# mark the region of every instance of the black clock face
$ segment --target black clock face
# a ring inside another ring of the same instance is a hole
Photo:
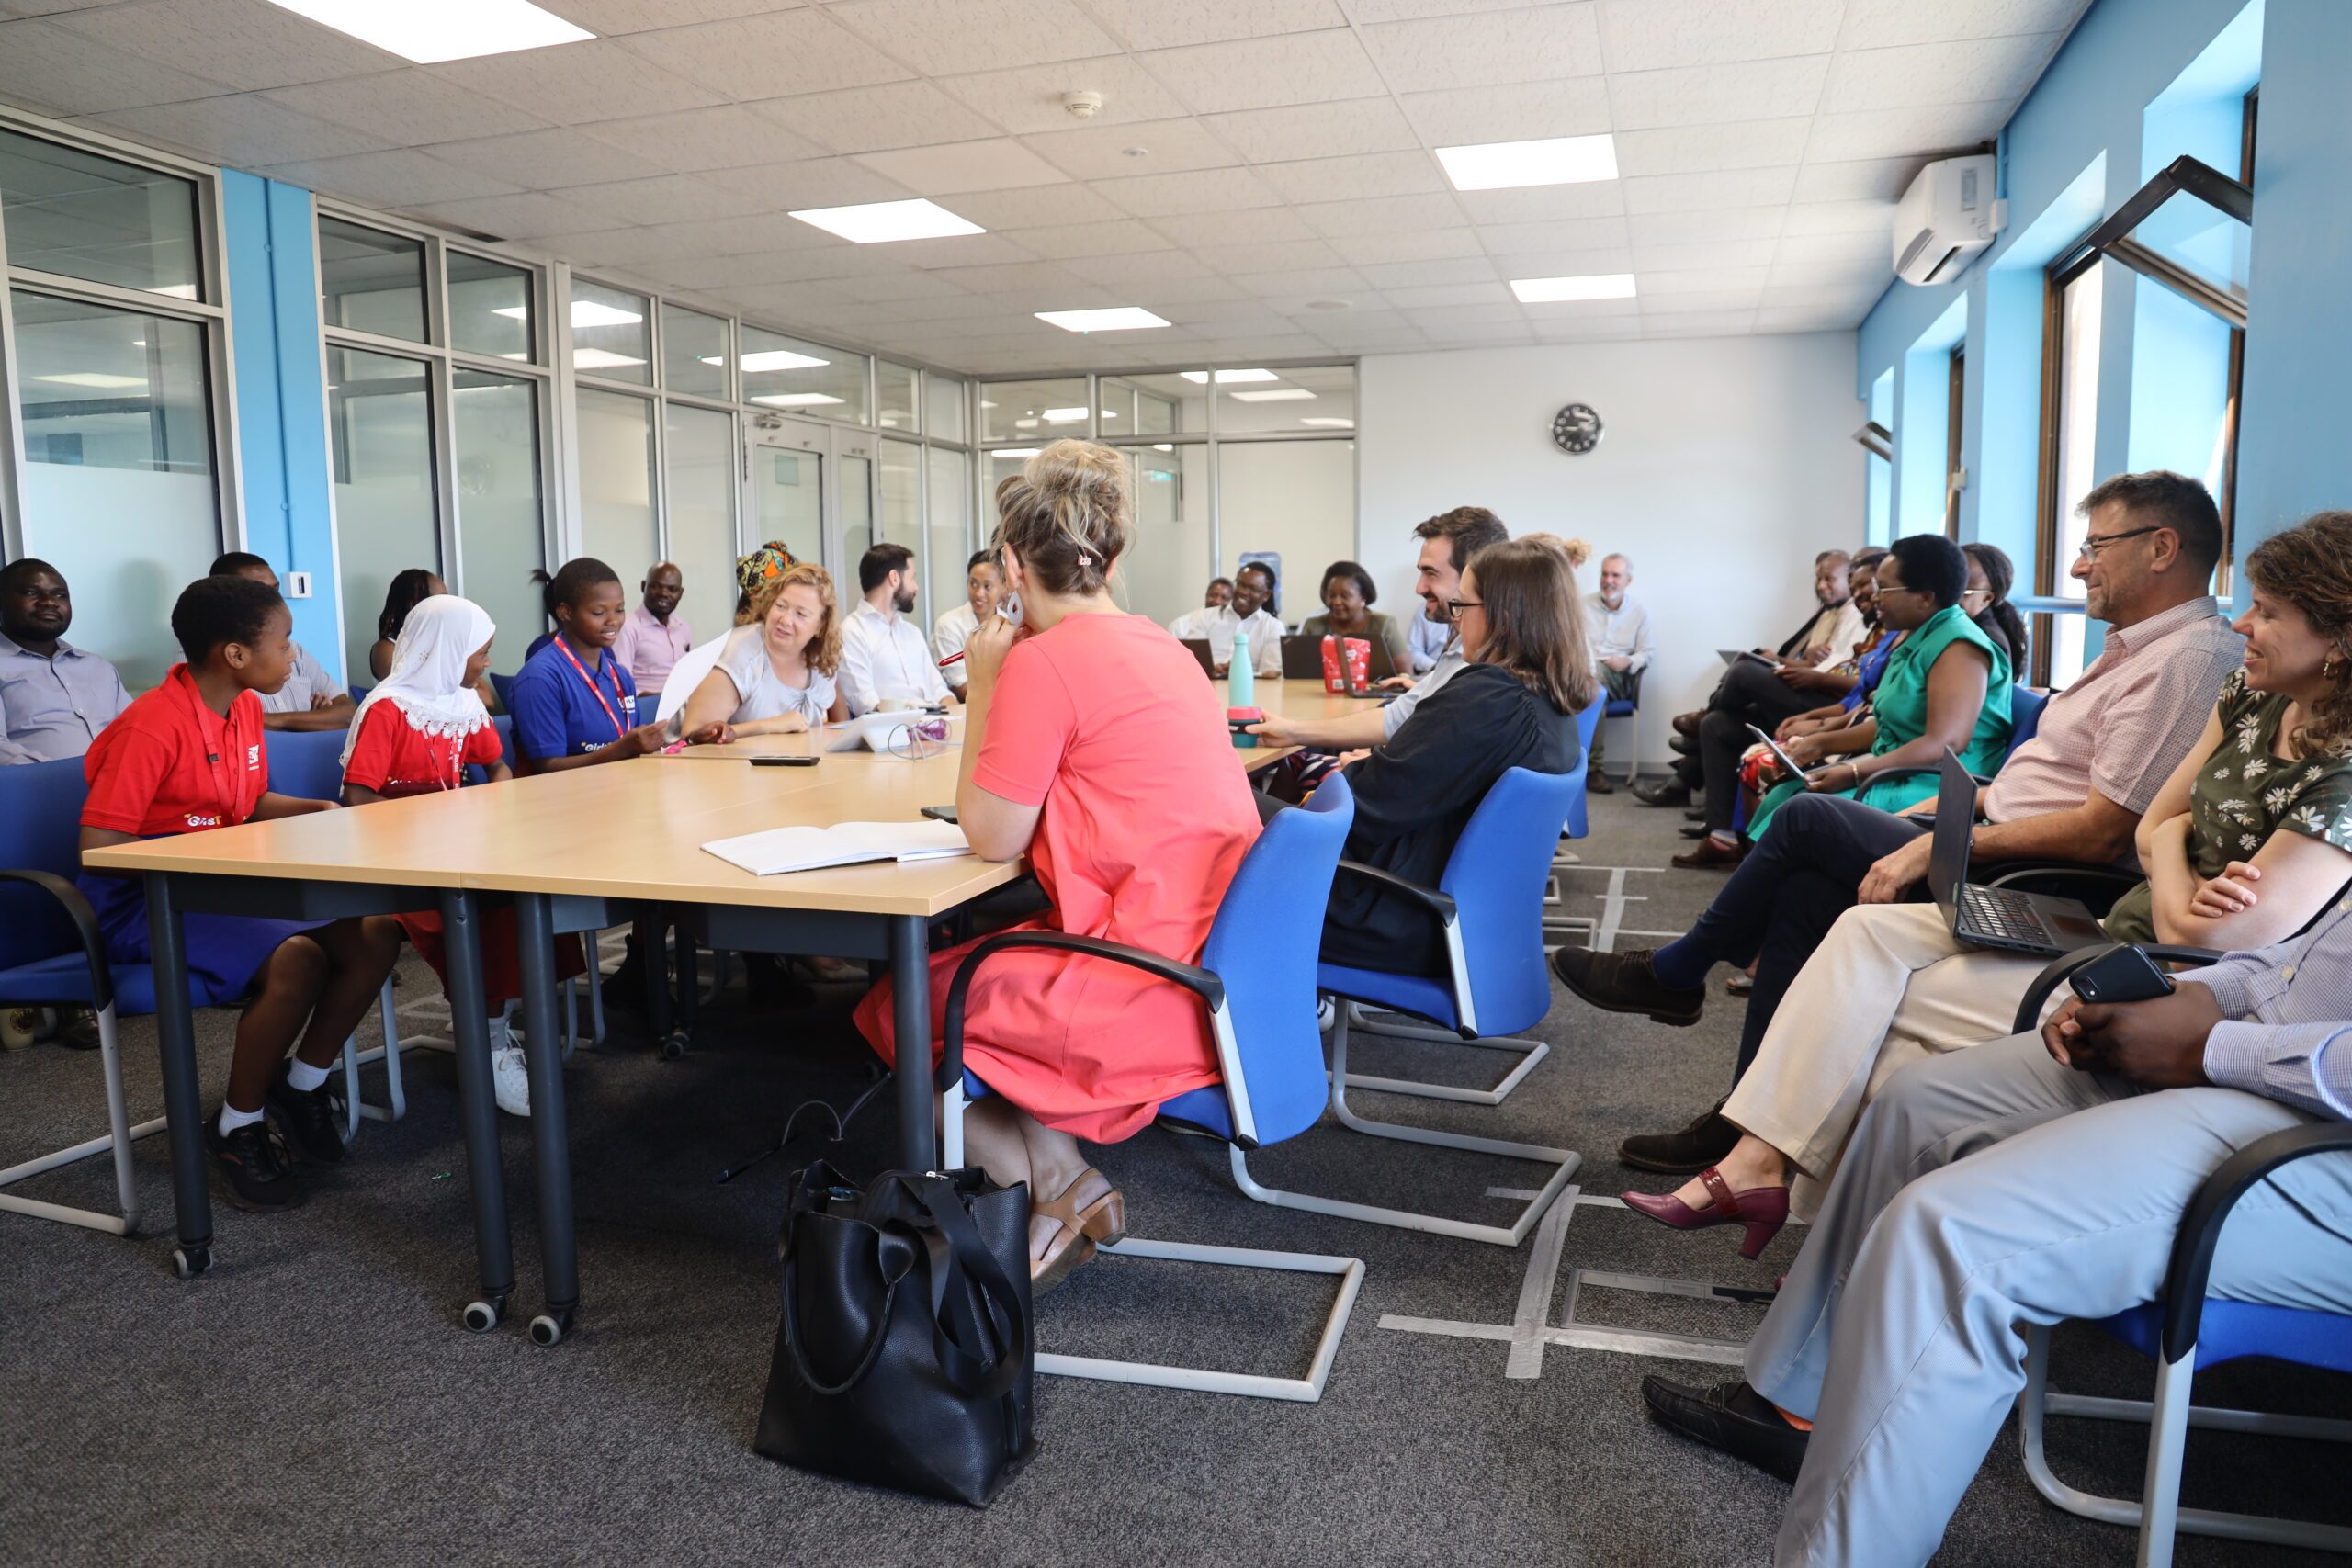
[[[1575,456],[1591,452],[1599,444],[1602,434],[1602,424],[1599,415],[1590,406],[1581,403],[1571,403],[1561,409],[1552,423],[1552,438],[1561,450]]]

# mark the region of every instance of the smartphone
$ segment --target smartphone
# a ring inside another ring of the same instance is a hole
[[[2087,1003],[2132,1003],[2174,994],[2175,983],[2139,945],[2125,944],[2084,965],[2069,976],[2069,983],[2078,998]]]
[[[751,764],[755,767],[812,767],[818,765],[820,759],[817,755],[764,755],[749,758]]]
[[[957,807],[951,804],[941,806],[930,806],[922,808],[921,813],[922,817],[955,825],[958,820]]]

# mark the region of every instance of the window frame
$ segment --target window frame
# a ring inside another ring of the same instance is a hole
[[[2060,525],[2058,486],[2061,400],[2063,396],[2065,296],[2067,288],[2107,258],[2087,245],[2087,234],[2063,252],[2046,269],[2041,333],[2041,408],[2038,462],[2035,597],[2044,602],[2060,599],[2059,578],[2072,564],[2056,559]],[[2030,628],[2032,683],[2044,688],[2050,684],[2056,614],[2066,613],[2035,608]]]

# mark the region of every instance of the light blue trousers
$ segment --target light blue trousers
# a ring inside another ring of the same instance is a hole
[[[1895,1075],[1865,1113],[1801,1254],[1747,1354],[1747,1380],[1775,1404],[1815,1422],[1807,1456],[1777,1538],[1776,1563],[1883,1568],[1925,1563],[2025,1383],[2020,1325],[2102,1318],[2157,1298],[2181,1215],[2201,1182],[2240,1147],[2312,1117],[2246,1092],[2213,1088],[2148,1092],[2057,1065],[2030,1033],[1917,1064]],[[2352,1155],[2321,1155],[2294,1164],[2234,1208],[2213,1263],[2211,1295],[2352,1314]]]

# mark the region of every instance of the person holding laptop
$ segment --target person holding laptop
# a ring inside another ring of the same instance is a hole
[[[2352,513],[2325,513],[2263,543],[2245,560],[2252,603],[2234,628],[2246,638],[2244,669],[2229,677],[2197,743],[2173,771],[2138,825],[2135,850],[2147,878],[2120,896],[2101,924],[2107,940],[2245,951],[2288,939],[2340,896],[2352,876]],[[2058,946],[2035,953],[1969,946],[1952,934],[1953,920],[1940,903],[1862,904],[1846,912],[1799,973],[1722,1113],[1743,1135],[1723,1160],[1666,1199],[1628,1192],[1628,1204],[1678,1229],[1814,1213],[1862,1109],[1896,1069],[2005,1034],[2029,986]],[[1712,1197],[1715,1175],[1733,1201]]]

